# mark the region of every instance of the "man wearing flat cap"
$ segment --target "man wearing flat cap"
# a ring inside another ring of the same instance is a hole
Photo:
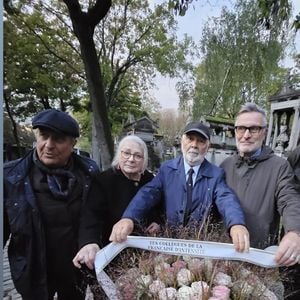
[[[10,236],[8,252],[11,271],[15,287],[25,300],[51,300],[57,292],[58,299],[64,300],[81,300],[85,298],[85,285],[82,274],[72,265],[72,259],[80,248],[86,244],[94,242],[87,235],[84,240],[79,240],[81,210],[88,197],[98,197],[97,187],[92,183],[99,170],[95,162],[88,158],[75,154],[73,148],[79,135],[79,127],[76,121],[66,113],[55,109],[48,109],[39,113],[33,118],[32,123],[36,138],[36,146],[23,158],[4,164],[4,245]],[[80,233],[81,237],[86,235]]]
[[[123,215],[121,220],[114,225],[110,238],[114,242],[122,242],[133,231],[134,223],[140,221],[147,212],[161,201],[164,201],[165,212],[167,224],[172,227],[200,224],[205,221],[209,215],[214,204],[222,216],[237,251],[249,250],[249,236],[245,224],[244,215],[237,198],[225,183],[224,174],[223,170],[213,165],[206,160],[205,156],[208,150],[210,141],[210,132],[208,127],[199,122],[191,122],[185,128],[181,140],[181,144],[182,156],[165,162],[160,168],[158,173],[151,182],[142,187],[130,203]]]

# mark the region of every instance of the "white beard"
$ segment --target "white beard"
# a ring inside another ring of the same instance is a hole
[[[194,166],[199,165],[203,162],[205,155],[201,155],[200,153],[196,152],[185,152],[187,153],[183,153],[184,158],[187,163],[191,166]]]

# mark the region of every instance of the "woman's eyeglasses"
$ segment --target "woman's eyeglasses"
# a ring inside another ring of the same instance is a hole
[[[131,153],[127,151],[121,151],[121,155],[124,159],[128,159],[132,156],[134,157],[132,158],[136,161],[140,161],[144,158],[143,155],[136,153]]]

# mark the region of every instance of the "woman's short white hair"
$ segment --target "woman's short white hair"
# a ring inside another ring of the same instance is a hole
[[[135,135],[129,135],[125,137],[119,142],[119,143],[115,152],[114,159],[113,157],[112,163],[112,167],[117,167],[119,164],[119,162],[121,154],[121,150],[126,142],[133,142],[137,144],[141,149],[144,159],[142,172],[143,172],[147,169],[148,163],[148,151],[147,146],[143,140],[137,136]]]

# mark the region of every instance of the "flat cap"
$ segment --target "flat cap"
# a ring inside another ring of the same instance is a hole
[[[210,130],[207,126],[200,122],[190,122],[192,123],[188,123],[184,129],[184,132],[182,133],[186,134],[188,133],[195,132],[200,134],[203,136],[208,140],[210,140]]]
[[[64,112],[56,109],[48,109],[38,113],[33,119],[32,121],[32,125],[33,129],[36,128],[42,127],[47,128],[53,131],[63,135],[75,137],[79,137],[80,133],[79,132],[79,126],[78,124],[71,116]]]

